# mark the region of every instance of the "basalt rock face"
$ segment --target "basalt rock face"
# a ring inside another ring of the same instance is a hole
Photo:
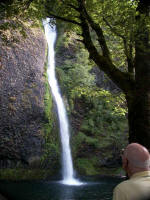
[[[44,139],[42,131],[42,123],[44,123],[44,95],[45,91],[44,86],[44,80],[43,76],[44,70],[46,43],[43,32],[38,28],[27,30],[27,37],[23,38],[19,33],[18,36],[19,42],[13,43],[9,46],[5,45],[1,39],[0,44],[1,48],[0,53],[0,168],[13,168],[21,165],[23,166],[30,165],[34,161],[39,159],[43,152]]]

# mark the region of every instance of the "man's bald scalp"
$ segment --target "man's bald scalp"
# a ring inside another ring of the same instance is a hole
[[[128,145],[125,150],[125,154],[124,154],[127,159],[129,160],[130,164],[134,166],[134,167],[145,168],[149,168],[150,164],[150,156],[148,150],[143,146],[139,144],[135,143],[132,143]]]

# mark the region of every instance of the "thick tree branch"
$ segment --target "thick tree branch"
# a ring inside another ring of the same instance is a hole
[[[72,8],[77,11],[79,11],[79,8],[78,8],[71,4],[68,4],[66,5]]]
[[[106,19],[106,18],[103,17],[103,19],[106,24],[110,29],[113,33],[124,40],[126,38],[124,36],[117,32],[115,28],[112,27]]]
[[[129,51],[127,45],[127,41],[128,40],[124,39],[123,38],[124,48],[125,52],[124,50],[127,59],[128,67],[128,72],[130,73],[134,73],[134,66],[132,56],[132,52],[133,48],[130,42],[129,49]]]
[[[30,5],[34,0],[27,0],[25,3],[26,7],[25,5],[25,9],[28,9]]]
[[[133,41],[132,43],[133,39],[132,41],[132,36],[130,36],[130,40],[129,49],[129,54],[132,61],[133,66],[132,67],[134,68],[133,55]]]
[[[111,26],[107,20],[105,20],[107,19],[103,17],[103,19],[106,24],[110,29],[112,33],[113,33],[117,36],[119,37],[123,40],[124,48],[124,53],[125,53],[128,65],[128,72],[133,73],[134,63],[133,65],[132,54],[132,48],[131,44],[128,51],[128,46],[126,38],[124,36],[117,32],[115,28]]]
[[[150,8],[150,1],[148,0],[139,0],[137,10],[138,11],[142,14],[146,14],[144,15],[149,16]]]
[[[70,3],[67,3],[63,0],[60,1],[64,2],[62,3],[69,7],[75,9],[73,10],[79,11],[79,8]]]
[[[83,40],[84,44],[87,49],[89,53],[90,58],[96,63],[98,67],[106,73],[110,79],[114,81],[118,87],[119,87],[126,93],[127,93],[132,90],[134,85],[134,81],[130,74],[122,72],[118,69],[117,69],[115,65],[113,65],[111,61],[106,57],[99,54],[91,39],[89,27],[88,23],[84,14],[83,13],[83,8],[79,1],[80,12],[80,16],[82,31]]]
[[[134,61],[135,65],[135,76],[136,82],[138,86],[137,87],[141,88],[142,86],[145,87],[145,90],[149,90],[150,80],[150,64],[149,60],[150,56],[150,31],[148,25],[148,21],[150,18],[149,14],[148,16],[150,9],[150,1],[140,0],[138,4],[137,11],[139,11],[138,15],[136,17],[136,23],[135,42],[135,57]],[[145,81],[143,85],[143,80]]]
[[[84,44],[83,40],[79,39],[77,39],[75,40]]]
[[[74,20],[68,19],[64,17],[59,16],[52,13],[51,14],[50,12],[48,17],[53,17],[60,20],[67,22],[72,23],[76,25],[81,26],[81,23],[78,22]]]
[[[106,42],[105,38],[103,34],[103,31],[99,25],[100,24],[95,23],[91,17],[88,13],[85,6],[84,5],[84,1],[82,0],[78,0],[79,4],[82,8],[88,22],[92,28],[95,32],[98,38],[98,41],[101,47],[103,54],[103,56],[107,57],[111,62],[110,55],[110,53],[108,48]]]

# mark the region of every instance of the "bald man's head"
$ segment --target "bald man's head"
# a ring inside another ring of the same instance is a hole
[[[150,166],[150,155],[147,149],[143,146],[137,143],[132,143],[130,144],[129,144],[126,148],[124,152],[124,157],[129,161],[130,165],[133,165],[131,166],[139,168],[144,169],[148,169]]]

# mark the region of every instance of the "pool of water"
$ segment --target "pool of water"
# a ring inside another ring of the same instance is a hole
[[[59,181],[15,181],[17,182],[11,181],[0,181],[0,192],[9,198],[7,199],[10,200],[110,200],[112,199],[112,195],[113,189],[118,183],[122,181],[122,179],[121,178],[109,177],[100,177],[98,178],[83,178],[82,180],[83,184],[79,186],[71,186],[60,184]]]

